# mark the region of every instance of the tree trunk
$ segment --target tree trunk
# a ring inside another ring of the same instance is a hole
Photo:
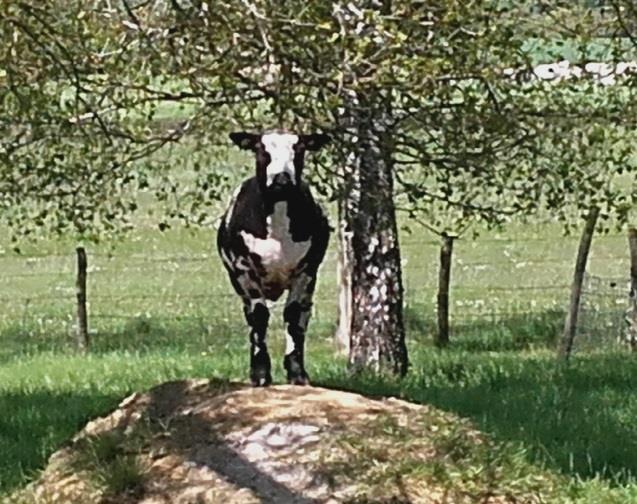
[[[338,236],[339,242],[338,251],[337,274],[337,281],[339,292],[338,319],[338,324],[335,336],[335,341],[338,353],[345,355],[349,355],[352,317],[352,261],[351,256],[352,252],[351,235],[347,228],[347,220],[345,214],[345,203],[340,199],[338,214]]]
[[[390,111],[386,100],[379,95],[370,100],[358,96],[354,104],[356,135],[354,142],[356,157],[354,164],[353,188],[348,193],[345,205],[346,232],[351,235],[351,286],[350,365],[353,370],[371,369],[377,372],[388,371],[402,375],[407,372],[408,360],[403,319],[403,290],[400,252],[393,195],[392,135],[390,129]]]
[[[85,249],[81,247],[76,248],[77,258],[77,270],[76,287],[77,309],[77,340],[78,348],[82,351],[87,351],[89,347],[88,320],[87,319],[87,308],[86,304],[87,300],[86,292],[87,276],[87,258]]]
[[[637,228],[631,228],[628,230],[631,265],[630,268],[630,299],[631,305],[629,309],[628,321],[629,325],[627,335],[629,343],[633,351],[637,351]]]
[[[444,347],[448,345],[449,341],[449,301],[450,281],[454,238],[445,234],[442,237],[442,243],[440,251],[440,258],[439,281],[437,300],[438,330],[435,344],[439,347]]]
[[[566,360],[570,357],[576,332],[581,298],[582,286],[588,258],[596,223],[599,215],[599,208],[592,208],[588,216],[579,244],[571,293],[569,309],[566,317],[562,343],[559,351],[560,357]]]

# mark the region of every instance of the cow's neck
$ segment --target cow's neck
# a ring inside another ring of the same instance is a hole
[[[275,217],[279,219],[285,219],[286,214],[293,215],[303,206],[303,194],[296,188],[288,193],[284,199],[278,200],[273,200],[267,193],[263,193],[263,201],[265,213],[268,220],[275,214],[278,208],[279,215]],[[286,211],[280,210],[285,207]]]

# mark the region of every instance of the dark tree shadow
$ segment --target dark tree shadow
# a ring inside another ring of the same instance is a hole
[[[534,313],[513,314],[506,316],[483,316],[458,320],[451,319],[450,336],[450,346],[455,349],[476,352],[511,351],[520,351],[536,348],[551,348],[555,346],[563,328],[565,313],[560,310],[551,310]],[[435,312],[420,305],[411,305],[406,308],[405,321],[410,339],[427,344],[432,344],[436,326]]]
[[[198,465],[205,465],[235,487],[251,489],[263,503],[316,504],[316,500],[304,497],[278,482],[222,440],[219,436],[218,425],[213,425],[209,419],[197,414],[178,416],[178,434],[169,438],[171,450],[182,455],[185,459]],[[165,425],[174,413],[184,408],[188,396],[187,381],[177,381],[163,384],[151,391],[151,401],[147,409],[150,421],[155,424]],[[241,416],[236,409],[224,414],[223,422],[239,428],[253,416],[250,412],[253,407],[242,405],[241,411],[245,412]],[[221,380],[212,380],[209,387],[217,394],[246,387],[244,385],[232,383]],[[207,440],[204,448],[193,449],[192,440]]]
[[[409,375],[400,383],[369,377],[333,376],[320,381],[317,385],[377,396],[396,396],[419,403],[428,404],[472,419],[479,428],[493,435],[497,440],[521,444],[528,452],[531,460],[570,475],[585,479],[601,477],[613,484],[622,484],[637,478],[637,403],[633,400],[637,373],[637,359],[628,354],[602,354],[574,358],[568,367],[558,364],[552,353],[524,357],[508,354],[458,352],[453,350],[437,352],[431,350],[412,354],[412,368]]]
[[[96,317],[91,319],[91,354],[101,354],[116,351],[131,351],[137,353],[172,350],[179,351],[197,351],[221,345],[230,346],[235,349],[243,349],[247,340],[245,325],[243,321],[217,320],[213,318],[168,316],[164,314],[158,314],[151,316],[142,316],[107,319]],[[17,357],[28,356],[43,352],[67,353],[77,351],[77,342],[68,327],[62,326],[51,328],[33,323],[16,323],[0,328],[0,340],[3,344],[0,348],[0,363],[6,362]],[[244,337],[228,339],[227,335],[239,333]]]
[[[255,465],[231,448],[222,444],[210,446],[203,457],[191,457],[193,462],[205,465],[216,472],[228,482],[241,488],[250,488],[254,491],[264,504],[273,503],[306,504],[315,504],[317,500],[306,498],[291,491],[286,487],[258,469]]]
[[[99,394],[93,391],[85,393],[61,393],[39,390],[25,393],[0,393],[0,493],[5,493],[23,484],[34,476],[37,470],[43,467],[51,453],[57,449],[83,427],[90,418],[104,414],[115,406],[120,398],[119,396]]]
[[[122,400],[121,396],[70,394],[50,394],[40,391],[26,394],[7,394],[0,396],[0,409],[13,413],[0,415],[0,493],[8,493],[37,475],[37,470],[43,468],[51,453],[70,441],[73,436],[84,427],[89,419],[108,414]],[[209,421],[198,415],[189,415],[179,418],[187,423],[179,425],[179,430],[182,434],[169,439],[171,452],[179,454],[187,461],[197,465],[206,465],[228,482],[240,488],[250,488],[265,503],[277,502],[295,504],[312,504],[316,501],[297,494],[278,482],[221,440]],[[152,390],[144,416],[157,430],[166,428],[166,420],[176,411],[183,407],[186,396],[186,381],[166,383]],[[245,386],[214,379],[210,386],[216,394]],[[208,440],[205,451],[193,450],[189,440],[191,436]],[[229,421],[240,426],[250,418],[230,417]],[[108,431],[99,435],[109,436],[115,433]]]

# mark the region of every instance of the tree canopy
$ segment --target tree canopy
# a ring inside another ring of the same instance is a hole
[[[571,225],[596,207],[603,221],[624,224],[635,202],[633,135],[636,104],[634,68],[636,14],[631,2],[557,2],[360,0],[352,2],[251,0],[208,2],[200,0],[55,0],[47,3],[5,2],[0,7],[0,218],[17,237],[42,230],[96,237],[128,227],[141,190],[151,190],[168,208],[160,226],[172,218],[195,224],[209,224],[206,205],[221,195],[228,175],[210,169],[211,160],[222,154],[229,130],[280,128],[323,131],[332,135],[333,144],[310,175],[322,194],[340,200],[345,227],[351,231],[354,259],[353,299],[365,308],[351,326],[363,332],[374,312],[380,314],[371,334],[384,334],[402,356],[390,365],[402,372],[407,368],[400,308],[403,300],[395,207],[441,231],[460,230],[475,222],[499,226],[514,216],[543,210]],[[187,163],[196,174],[194,185],[184,186],[170,163]],[[164,159],[160,154],[168,145],[186,145],[179,158]],[[380,351],[376,340],[363,360],[377,359]],[[567,57],[577,72],[563,66],[551,67]],[[613,75],[600,78],[606,67]],[[386,279],[376,286],[374,276]]]

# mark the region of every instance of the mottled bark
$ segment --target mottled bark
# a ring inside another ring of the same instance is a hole
[[[628,323],[629,325],[627,335],[629,343],[633,351],[637,352],[637,228],[630,228],[628,232],[631,263],[630,270],[630,305],[628,315]]]
[[[599,208],[592,208],[587,218],[586,223],[580,241],[577,256],[573,282],[571,289],[571,293],[569,309],[566,317],[562,343],[559,350],[560,357],[567,360],[571,355],[574,340],[576,333],[583,282],[589,253],[595,228],[599,214]]]
[[[338,244],[337,281],[339,291],[338,310],[338,324],[335,336],[335,341],[338,352],[344,355],[349,355],[352,317],[352,257],[351,234],[348,230],[348,225],[345,213],[345,201],[339,201]]]
[[[452,257],[454,238],[445,234],[442,238],[440,253],[439,280],[437,302],[438,330],[435,341],[435,344],[439,347],[447,346],[449,342],[449,297]]]
[[[353,186],[345,202],[346,231],[351,235],[351,292],[352,310],[349,363],[353,370],[370,369],[377,371],[389,371],[402,375],[407,371],[408,361],[403,320],[403,290],[400,253],[393,195],[392,133],[390,126],[390,112],[385,100],[379,98],[373,101],[358,98],[355,110],[356,124],[355,153]]]

